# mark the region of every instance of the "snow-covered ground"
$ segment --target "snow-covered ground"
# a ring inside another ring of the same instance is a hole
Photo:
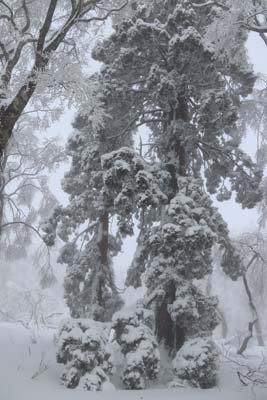
[[[233,349],[224,345],[222,346],[224,355],[221,362],[220,379],[218,387],[210,390],[185,389],[181,388],[175,389],[167,389],[163,384],[159,387],[143,391],[128,391],[120,390],[97,393],[88,392],[77,389],[73,390],[67,389],[60,384],[60,377],[63,367],[56,363],[54,338],[56,331],[51,329],[26,329],[18,324],[0,323],[0,400],[109,400],[163,400],[239,400],[247,400],[252,399],[267,400],[267,387],[261,389],[257,388],[252,389],[250,385],[246,387],[242,386],[237,375],[237,371],[241,367],[237,364],[245,364],[252,361],[255,365],[263,360],[263,355],[267,356],[267,351],[258,348],[250,349],[246,356],[235,360],[235,353]],[[231,361],[233,358],[236,362]]]

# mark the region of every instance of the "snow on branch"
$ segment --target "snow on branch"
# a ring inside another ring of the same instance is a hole
[[[265,15],[263,14],[267,12],[266,8],[256,12],[248,16],[246,22],[242,21],[241,22],[241,26],[251,31],[262,34],[265,33],[267,33],[267,24],[266,22],[262,24],[260,22],[258,18],[257,17],[261,15]],[[253,23],[250,21],[253,19],[253,17],[255,22]]]
[[[203,3],[191,3],[194,8],[201,8],[214,6],[214,5],[223,9],[224,10],[228,11],[229,9],[229,7],[222,3],[215,0],[210,0],[212,1],[206,1]]]

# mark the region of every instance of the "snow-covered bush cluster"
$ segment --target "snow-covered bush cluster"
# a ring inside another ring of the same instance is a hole
[[[115,331],[115,339],[121,348],[121,352],[125,357],[124,367],[122,375],[122,381],[127,389],[143,389],[147,387],[150,381],[154,380],[157,378],[159,371],[159,364],[160,360],[157,342],[153,333],[153,322],[154,316],[152,312],[146,309],[139,307],[135,309],[124,309],[114,314],[112,322],[112,327]]]
[[[213,342],[209,339],[197,338],[198,339],[193,339],[186,342],[179,351],[173,361],[173,366],[176,376],[180,381],[184,381],[193,387],[208,388],[215,386],[217,381],[218,357],[218,352]]]
[[[65,365],[65,370],[62,375],[61,379],[63,384],[69,388],[74,388],[78,386],[90,391],[98,391],[103,389],[103,385],[109,382],[109,378],[112,374],[114,368],[113,364],[112,351],[108,341],[110,329],[110,325],[87,319],[71,319],[62,323],[59,333],[58,344],[57,361]]]

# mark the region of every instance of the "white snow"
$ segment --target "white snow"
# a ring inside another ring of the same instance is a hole
[[[89,392],[79,389],[68,389],[61,385],[59,379],[64,367],[56,363],[55,356],[55,347],[53,338],[56,331],[51,329],[29,330],[18,324],[0,323],[0,400],[127,400],[200,400],[267,400],[267,388],[255,390],[255,395],[250,387],[246,388],[242,387],[237,377],[235,365],[227,360],[221,362],[220,382],[218,387],[208,390],[178,388],[174,389],[166,389],[166,385],[143,391],[136,391],[112,390],[114,386],[110,385],[102,392]],[[247,360],[259,358],[263,349],[251,348],[246,356]],[[226,354],[235,355],[234,351]]]

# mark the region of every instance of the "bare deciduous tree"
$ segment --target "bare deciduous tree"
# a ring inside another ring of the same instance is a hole
[[[0,18],[1,22],[0,31],[0,158],[2,169],[4,165],[4,153],[7,147],[15,126],[27,106],[35,107],[33,101],[51,102],[64,93],[70,94],[79,86],[78,81],[82,79],[83,55],[88,56],[87,50],[91,44],[88,36],[88,24],[101,22],[106,20],[113,13],[120,10],[127,2],[113,8],[112,2],[103,0],[43,0],[41,8],[38,0],[0,0]],[[3,190],[4,181],[2,172],[0,170],[0,196]],[[91,94],[82,88],[78,96],[80,101],[85,92]],[[0,199],[0,205],[4,200]]]

